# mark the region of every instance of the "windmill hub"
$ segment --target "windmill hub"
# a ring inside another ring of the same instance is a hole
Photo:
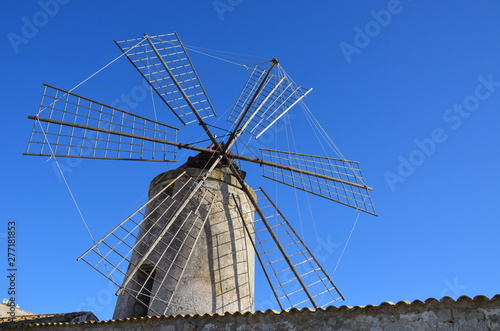
[[[188,157],[187,162],[183,165],[179,167],[179,169],[192,168],[207,169],[215,163],[217,159],[217,154],[206,152],[202,152],[192,157]],[[231,152],[229,150],[227,153],[228,157],[227,159],[223,159],[216,165],[216,169],[218,169],[224,172],[231,173],[233,172],[229,168],[232,168],[239,172],[238,173],[241,179],[245,179],[246,175],[245,171],[239,169],[239,167],[235,161],[229,158],[231,156]],[[212,145],[210,148],[214,149]]]

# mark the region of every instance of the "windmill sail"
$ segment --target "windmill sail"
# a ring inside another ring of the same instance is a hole
[[[135,67],[148,82],[159,96],[179,119],[185,125],[199,120],[198,114],[202,119],[216,115],[209,99],[185,49],[176,33],[164,34],[166,35],[148,36],[115,42]]]
[[[316,308],[325,307],[343,297],[339,290],[294,230],[291,225],[261,187],[256,193],[261,215],[254,222],[253,244],[260,263],[281,309],[287,309],[311,306]]]
[[[156,141],[176,140],[178,129],[174,127],[133,114],[49,85],[44,84],[44,91],[37,116],[32,116],[28,118],[35,120],[29,143],[25,155],[31,155],[86,158],[159,161],[175,161],[175,147]]]
[[[192,192],[198,187],[196,181],[191,178],[184,183],[182,188],[171,196],[167,194],[173,185],[184,174],[181,174],[129,217],[99,241],[79,258],[83,260],[119,287],[118,293],[125,292],[134,300],[141,303],[140,307],[148,308],[158,315],[165,314],[199,237],[202,229],[210,214],[210,210],[215,196],[208,190],[198,199],[189,202],[189,207],[185,208],[184,202],[192,196]],[[205,215],[205,218],[193,217],[196,213]]]
[[[246,130],[257,138],[262,134],[299,101],[309,93],[312,89],[308,90],[295,84],[285,75],[274,73],[268,76],[255,100],[253,100],[254,96],[266,75],[267,71],[259,67],[255,67],[233,108],[227,120],[235,124],[241,121],[241,117],[245,115],[244,122],[249,122],[246,126]],[[252,108],[247,112],[246,110],[249,105]]]
[[[311,155],[288,152],[268,149],[261,149],[263,170],[263,177],[279,182],[284,184],[322,197],[351,207],[369,214],[376,215],[375,209],[368,191],[370,188],[364,182],[358,162],[344,160]]]

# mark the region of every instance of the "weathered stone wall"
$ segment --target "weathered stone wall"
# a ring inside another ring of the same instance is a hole
[[[56,330],[60,331],[89,330],[133,330],[137,331],[148,330],[223,330],[256,331],[273,330],[381,330],[385,331],[398,330],[472,330],[476,331],[487,330],[500,330],[500,294],[490,300],[486,297],[480,296],[474,298],[462,297],[455,301],[447,296],[441,300],[430,299],[425,302],[421,301],[392,303],[384,303],[379,306],[351,307],[330,307],[326,309],[314,310],[305,309],[279,313],[272,311],[240,314],[210,315],[165,316],[97,322],[91,322],[72,324],[47,325],[32,326],[38,330]]]
[[[151,265],[156,266],[154,279],[151,283],[149,293],[155,293],[147,307],[124,291],[117,300],[114,318],[121,318],[163,314],[168,315],[210,313],[223,313],[227,311],[254,311],[254,251],[249,237],[238,212],[233,197],[237,200],[250,232],[252,227],[254,210],[235,177],[220,169],[215,169],[210,174],[202,187],[197,190],[180,216],[173,223],[171,229],[180,229],[184,222],[201,224],[202,220],[207,219],[205,226],[201,229],[195,246],[181,244],[189,234],[180,231],[164,234],[162,242],[155,244],[156,249],[148,255],[146,262]],[[144,225],[138,237],[143,239],[137,244],[139,255],[135,250],[131,260],[131,267],[137,265],[143,255],[160,235],[161,231],[172,218],[176,211],[163,204],[163,199],[158,199],[148,206],[147,215],[154,211],[150,218],[143,221]],[[182,193],[178,199],[183,201],[192,188],[187,182],[198,182],[206,173],[206,169],[188,168],[169,171],[159,175],[152,181],[149,192],[150,199],[158,194],[177,177],[182,175],[165,194],[171,196],[177,193]],[[145,280],[135,279],[128,284],[128,288],[131,293],[139,293],[145,286]],[[176,258],[177,254],[190,258],[188,264],[180,268]],[[213,196],[205,193],[212,192]],[[139,277],[137,272],[134,277]]]

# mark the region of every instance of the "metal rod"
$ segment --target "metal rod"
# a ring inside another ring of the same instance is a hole
[[[195,146],[192,145],[179,143],[170,141],[133,134],[112,130],[90,126],[74,123],[65,122],[46,118],[42,118],[37,116],[28,116],[28,119],[45,122],[52,123],[90,130],[123,136],[128,137],[140,139],[175,146],[181,148],[204,152],[213,153],[217,153],[214,150]]]
[[[274,295],[277,302],[280,307],[281,310],[285,310],[284,309],[275,290],[273,286],[270,278],[266,269],[259,253],[258,253],[256,245],[254,239],[251,234],[245,221],[244,218],[243,214],[240,208],[234,195],[233,193],[232,195],[233,199],[235,203],[237,210],[240,216],[242,222],[253,246],[255,254],[257,257],[268,282],[269,283]]]
[[[255,110],[249,117],[245,123],[240,130],[241,131],[243,131],[250,123],[256,115],[264,105],[267,101],[278,88],[281,83],[285,80],[285,79],[284,75],[278,82],[271,90],[261,103],[258,106]]]
[[[215,146],[218,146],[218,143],[215,137],[210,130],[208,126],[201,116],[198,111],[192,103],[182,87],[173,74],[154,45],[151,41],[149,36],[146,34],[144,34],[144,38],[146,38],[149,44],[168,73],[181,94],[186,101],[189,106],[198,120],[200,125],[202,126],[206,133],[212,141]]]
[[[155,199],[161,194],[168,188],[172,185],[187,172],[183,171],[182,173],[175,178],[159,192],[152,198],[150,199],[131,215],[124,220],[124,221],[119,224],[105,236],[96,242],[95,242],[93,246],[91,247],[79,257],[77,258],[77,262],[78,261],[84,257],[82,256],[84,256],[95,248],[114,232],[135,215],[140,212],[143,208],[147,207],[148,204]]]
[[[143,139],[149,141],[175,146],[181,148],[214,154],[227,157],[255,163],[262,165],[269,166],[298,173],[312,176],[337,182],[368,190],[374,190],[370,187],[352,182],[308,171],[263,160],[257,158],[253,158],[235,154],[231,154],[230,156],[224,154],[224,151],[218,151],[211,149],[194,146],[192,145],[179,143],[165,140],[121,132],[112,130],[72,123],[64,122],[56,120],[37,117],[38,116],[28,116],[29,119],[69,126],[117,135],[134,138]]]
[[[260,208],[257,202],[251,193],[236,169],[234,164],[224,155],[223,157],[227,160],[231,170],[233,174],[241,185],[241,188],[247,196],[266,227],[281,253],[292,271],[302,287],[304,291],[316,310],[318,308],[313,298],[306,287],[297,271],[294,267],[293,264],[287,255],[283,247],[274,233],[271,226],[268,222],[264,214]]]
[[[245,123],[239,131],[242,132],[246,129],[246,127],[250,125],[250,123],[267,101],[278,88],[281,83],[285,80],[285,76],[283,76],[278,82],[271,90],[268,94],[255,110],[249,117]],[[254,129],[262,122],[263,118],[261,118],[261,120],[255,125]],[[258,138],[258,137],[259,136],[255,137]]]
[[[86,156],[74,155],[52,154],[47,154],[27,153],[23,153],[22,155],[34,156],[57,157],[79,158],[86,159],[94,159],[111,160],[115,160],[136,161],[142,161],[161,162],[177,162],[177,160],[154,159],[144,159],[124,158],[102,157]]]
[[[198,75],[196,71],[196,69],[191,60],[189,54],[184,46],[184,45],[177,34],[177,32],[174,32],[174,33],[186,56],[186,57],[191,65],[193,72],[198,79],[198,82],[206,98],[206,100],[210,106],[215,116],[217,116],[215,109],[210,101],[210,99],[208,97],[208,93],[206,92],[201,80]]]
[[[301,242],[303,246],[318,266],[323,272],[327,278],[328,280],[335,289],[342,299],[345,300],[344,296],[342,294],[330,278],[328,274],[325,272],[320,264],[305,244],[300,238],[292,227],[288,221],[275,204],[270,198],[264,190],[260,187],[261,192],[265,195],[267,199],[273,206],[287,224],[293,233]]]
[[[312,172],[272,162],[240,155],[234,154],[227,156],[224,151],[218,151],[211,149],[199,147],[191,145],[174,142],[161,139],[153,138],[106,129],[61,121],[50,119],[42,118],[35,116],[28,116],[29,119],[69,126],[85,129],[128,137],[142,139],[149,141],[171,145],[176,147],[215,154],[227,157],[255,163],[262,165],[269,166],[302,174],[312,176],[337,182],[368,190],[373,190],[371,187],[348,181]],[[230,146],[229,144],[224,147]]]
[[[220,154],[215,160],[212,165],[205,174],[193,188],[192,188],[190,192],[185,198],[175,212],[168,223],[159,235],[157,239],[152,243],[150,247],[137,264],[137,265],[127,276],[124,280],[122,287],[118,290],[117,295],[121,293],[121,292],[132,278],[137,270],[144,262],[149,256],[152,251],[170,228],[174,220],[179,216],[195,194],[196,194],[198,190],[204,183],[212,171],[218,165],[222,158]]]
[[[303,156],[310,157],[319,158],[327,160],[339,161],[358,164],[361,162],[356,161],[340,159],[321,156],[312,155],[308,154],[299,153],[284,151],[269,149],[263,148],[259,148],[259,150],[264,151],[275,152],[280,153],[284,153],[292,155]]]
[[[268,176],[267,175],[263,175],[263,177],[268,179],[273,180],[279,183],[290,186],[308,193],[325,198],[326,199],[336,202],[354,209],[370,214],[374,216],[378,216],[378,214],[371,212],[366,209],[351,205],[342,201],[330,198],[326,196],[300,187],[291,185],[291,184],[285,182]],[[373,209],[373,205],[369,203],[362,202],[354,198],[346,197],[346,199],[351,199],[357,201],[358,201],[363,204],[371,206]],[[336,195],[338,196],[337,192]]]
[[[145,75],[128,55],[128,53],[123,50],[123,49],[115,39],[115,43],[126,56],[127,58],[131,63],[148,83],[151,87],[163,101],[170,109],[179,120],[180,120],[182,124],[187,125],[182,119],[175,111],[156,88],[153,85],[151,81],[149,81]],[[146,54],[148,52],[143,52]]]
[[[255,137],[257,139],[264,133],[277,121],[283,116],[293,107],[309,93],[312,91],[312,88],[311,88],[306,92],[299,98],[294,102],[282,113],[276,118],[263,130]]]
[[[231,154],[230,157],[236,159],[256,163],[260,165],[270,166],[285,170],[287,170],[298,173],[302,174],[316,177],[333,181],[341,183],[368,190],[373,190],[371,187],[348,181],[328,176],[321,174],[308,171],[276,163],[255,158],[248,157],[234,154]]]
[[[185,261],[184,266],[188,264],[195,249],[201,234],[206,223],[210,215],[210,214],[216,195],[214,195],[210,204],[209,208],[205,217],[201,225],[195,240],[189,252],[189,254]],[[163,313],[164,314],[166,314],[166,312],[170,305],[176,291],[183,277],[185,270],[185,268],[183,267],[180,275],[178,280],[177,281],[170,297]],[[186,236],[185,241],[186,241],[189,234],[186,234]],[[166,274],[164,278],[163,282],[164,281],[167,275]],[[194,226],[195,222],[193,222],[193,224],[192,229]],[[179,252],[180,254],[180,250],[179,248]]]
[[[129,115],[142,119],[146,120],[150,122],[162,125],[177,130],[179,130],[179,128],[166,124],[137,115],[133,113],[128,112],[99,102],[83,96],[78,95],[72,92],[67,91],[44,83],[43,85],[50,88],[57,90],[66,94],[74,96],[78,98],[80,98],[107,108],[113,109],[123,113]],[[66,103],[70,102],[56,97],[51,97],[56,100],[60,100]],[[46,95],[49,97],[51,96]],[[79,106],[81,105],[76,105]]]
[[[261,82],[257,90],[254,94],[251,100],[244,111],[242,113],[239,120],[229,138],[221,153],[225,154],[236,141],[238,137],[242,134],[244,129],[249,124],[248,120],[242,127],[242,122],[243,122],[248,112],[262,90],[264,85],[272,70],[275,66],[279,64],[279,61],[273,57],[272,63],[265,76]]]

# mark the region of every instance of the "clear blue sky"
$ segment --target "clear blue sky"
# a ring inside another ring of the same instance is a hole
[[[54,168],[54,162],[38,157],[22,156],[33,124],[25,117],[36,114],[44,82],[68,90],[120,54],[113,41],[177,31],[186,44],[277,59],[300,85],[315,88],[305,101],[347,158],[361,162],[365,179],[374,190],[372,196],[380,217],[361,215],[333,279],[348,299],[337,304],[362,305],[420,299],[497,294],[499,289],[500,221],[498,214],[500,175],[497,171],[500,115],[500,4],[496,1],[360,1],[354,2],[300,1],[137,1],[113,2],[69,0],[41,0],[4,3],[1,16],[2,118],[2,194],[0,236],[2,251],[6,251],[7,221],[17,220],[18,302],[23,309],[39,313],[91,310],[101,319],[110,319],[114,305],[113,289],[105,278],[76,258],[92,244],[67,190]],[[92,233],[100,237],[144,202],[149,181],[156,175],[177,165],[85,160],[59,160],[65,167],[65,175]],[[256,173],[247,180],[251,186],[263,186],[273,193],[281,208],[303,234],[310,248],[322,256],[327,270],[332,274],[357,214],[354,210],[320,199],[310,198],[314,218],[304,205],[299,218],[295,203],[287,203],[289,191],[264,180]],[[85,94],[108,87],[141,85],[140,76],[123,60],[76,91]],[[292,129],[302,152],[317,150],[316,144],[299,120],[301,111],[298,107],[290,112]],[[266,292],[258,289],[257,310],[271,307]],[[268,136],[259,146],[273,148],[277,139],[285,139],[284,130],[277,136]],[[133,109],[140,114],[151,114],[149,98]],[[112,88],[103,94],[104,101],[120,98]],[[0,284],[1,297],[7,297],[7,280],[2,276]],[[173,117],[166,117],[169,124],[180,126]],[[236,100],[232,93],[219,99]],[[7,265],[5,253],[0,265]],[[202,135],[197,126],[194,134]]]

